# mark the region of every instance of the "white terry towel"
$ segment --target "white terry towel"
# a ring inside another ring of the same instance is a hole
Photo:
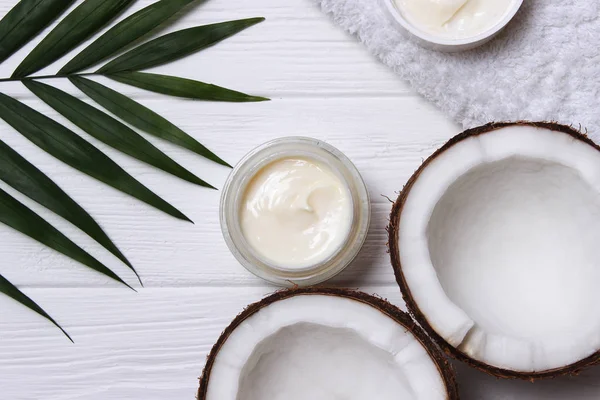
[[[442,53],[424,49],[401,34],[392,22],[380,0],[313,0],[345,30],[357,36],[369,50],[405,80],[418,92],[466,128],[492,121],[515,120],[551,120],[588,130],[590,137],[600,141],[600,0],[525,0],[518,14],[496,39],[474,50],[457,53]]]

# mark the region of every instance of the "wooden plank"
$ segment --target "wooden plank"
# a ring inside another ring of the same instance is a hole
[[[46,307],[72,334],[76,344],[71,344],[54,328],[32,313],[21,312],[20,307],[4,297],[0,299],[0,383],[2,398],[16,400],[50,399],[55,400],[135,400],[193,399],[206,355],[223,329],[244,306],[268,294],[274,288],[153,288],[134,293],[125,289],[27,289],[27,293]],[[541,399],[554,400],[575,399],[590,400],[600,397],[600,368],[586,370],[579,376],[535,383],[498,380],[458,364],[461,398],[467,400]],[[378,294],[399,305],[402,301],[397,287],[362,287],[365,291]]]

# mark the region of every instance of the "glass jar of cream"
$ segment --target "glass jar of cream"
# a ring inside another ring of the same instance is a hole
[[[270,282],[284,286],[306,286],[323,282],[340,272],[356,257],[366,238],[370,219],[370,205],[368,191],[358,171],[348,158],[335,148],[319,140],[302,137],[287,137],[268,142],[251,151],[235,167],[226,182],[221,196],[220,215],[221,227],[226,243],[239,262],[252,273]]]

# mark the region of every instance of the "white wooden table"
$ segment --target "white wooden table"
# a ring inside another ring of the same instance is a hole
[[[141,181],[196,221],[195,225],[177,221],[75,171],[35,147],[5,124],[0,122],[0,137],[48,174],[94,216],[134,264],[146,284],[137,294],[0,225],[0,272],[37,301],[67,329],[76,342],[72,344],[42,318],[0,295],[0,398],[4,400],[62,400],[193,399],[208,350],[231,319],[246,305],[277,289],[248,274],[231,255],[222,238],[218,222],[219,193],[187,184],[91,140]],[[332,281],[332,285],[356,288],[380,295],[403,307],[386,252],[386,226],[390,204],[383,195],[393,198],[422,160],[460,129],[374,59],[354,39],[340,31],[308,0],[208,0],[162,32],[200,24],[263,15],[267,21],[210,49],[155,70],[159,72],[197,79],[272,98],[272,102],[249,104],[206,103],[174,99],[110,83],[168,118],[233,164],[251,148],[275,137],[304,134],[326,140],[347,154],[361,171],[372,196],[373,219],[368,240],[360,256],[346,271]],[[538,383],[499,381],[457,364],[463,399],[600,399],[600,369],[590,369],[578,377]],[[17,196],[131,283],[135,278],[122,264],[75,228],[34,203]],[[152,141],[196,174],[221,188],[229,170],[205,161],[189,152],[149,136]],[[80,132],[16,83],[3,83],[0,90],[38,108]],[[0,67],[0,77],[7,76],[33,46],[28,46]],[[0,0],[0,14],[4,15],[16,0]],[[149,4],[152,0],[139,0],[126,14]],[[67,82],[52,82],[74,93],[78,92]],[[43,72],[55,72],[60,65],[56,64]]]

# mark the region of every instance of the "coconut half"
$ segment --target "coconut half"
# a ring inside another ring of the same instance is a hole
[[[231,323],[221,336],[210,353],[200,381],[198,400],[370,400],[376,398],[380,400],[412,399],[416,400],[459,399],[453,370],[441,352],[409,316],[388,302],[363,293],[337,289],[322,289],[308,288],[279,292],[251,305]]]
[[[391,259],[398,283],[409,308],[419,323],[444,350],[459,359],[496,376],[531,379],[574,373],[583,367],[599,361],[600,337],[600,255],[600,148],[585,136],[570,127],[551,123],[492,123],[463,132],[435,152],[412,176],[393,206],[388,230]]]

